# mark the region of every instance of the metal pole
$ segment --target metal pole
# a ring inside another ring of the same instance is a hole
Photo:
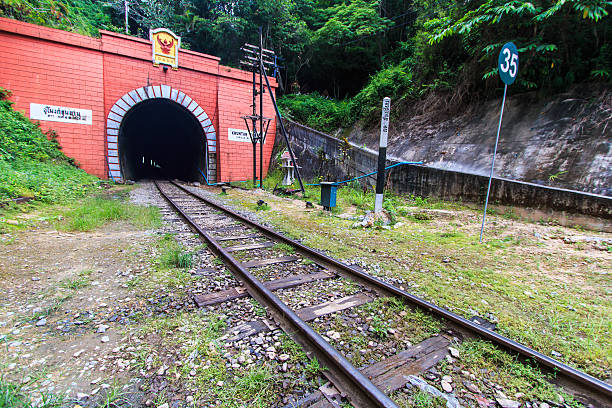
[[[486,218],[486,214],[493,175],[496,154],[501,127],[506,96],[507,88],[507,83],[504,89],[504,93],[503,97],[501,110],[494,150],[493,158],[491,167],[485,204],[482,223],[479,242],[482,243],[483,232]]]
[[[289,142],[286,130],[283,123],[281,114],[276,103],[275,97],[269,82],[267,75],[264,75],[268,91],[274,107],[277,118],[278,117],[282,133],[286,143],[292,162],[295,171],[299,182],[302,193],[305,193],[305,191],[299,170],[296,162],[295,157]]]
[[[385,170],[388,134],[390,110],[390,98],[386,96],[383,100],[381,118],[381,126],[379,147],[378,164],[375,203],[375,213],[378,213],[382,211],[385,177]]]
[[[254,189],[257,185],[256,160],[256,147],[257,141],[255,133],[256,133],[256,123],[257,122],[253,121],[252,141],[253,147],[253,185]],[[253,118],[256,114],[256,75],[254,67],[253,72],[252,78],[253,84]]]
[[[260,91],[260,117],[259,115],[260,123],[260,131],[259,135],[260,139],[260,188],[264,189],[263,188],[263,146],[264,142],[263,127],[263,81],[262,77],[263,73],[263,41],[262,28],[260,25],[259,30],[259,38],[260,42],[259,57],[259,69]]]
[[[126,34],[129,34],[128,21],[129,5],[128,0],[125,0],[124,2],[125,14],[125,30]]]

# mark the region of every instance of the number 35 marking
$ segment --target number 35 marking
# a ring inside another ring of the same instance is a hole
[[[518,54],[513,53],[507,48],[503,49],[503,53],[505,57],[504,62],[500,67],[500,68],[504,73],[508,72],[509,75],[514,78],[516,75],[518,67],[517,65],[518,59]]]

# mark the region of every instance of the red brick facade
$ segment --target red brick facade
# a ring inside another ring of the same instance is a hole
[[[0,86],[13,91],[14,108],[30,116],[30,103],[36,103],[92,110],[92,125],[46,121],[41,121],[41,128],[56,130],[62,150],[69,156],[75,158],[84,170],[102,178],[120,174],[118,162],[113,156],[117,154],[117,130],[125,111],[142,99],[138,95],[139,88],[146,93],[145,97],[168,98],[184,105],[198,118],[206,134],[209,156],[218,181],[244,180],[252,177],[252,147],[251,143],[228,141],[228,128],[246,129],[241,116],[251,114],[252,73],[219,65],[219,58],[187,50],[179,50],[179,70],[164,69],[152,65],[152,47],[150,41],[102,30],[98,39],[7,19],[0,18]],[[272,121],[264,148],[264,174],[267,170],[275,135],[275,122]],[[264,116],[273,118],[275,112],[267,94],[264,100]],[[271,78],[271,85],[275,88],[276,82]]]

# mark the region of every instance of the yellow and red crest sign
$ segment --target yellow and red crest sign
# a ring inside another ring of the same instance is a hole
[[[178,56],[180,45],[180,37],[179,37],[169,30],[164,28],[158,28],[150,31],[150,39],[152,43],[152,60],[154,65],[157,66],[163,64],[171,66],[175,69],[178,69]]]

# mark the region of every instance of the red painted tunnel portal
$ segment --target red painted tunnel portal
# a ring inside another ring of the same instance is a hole
[[[177,48],[175,70],[153,63],[152,41],[102,30],[98,39],[0,17],[0,40],[4,46],[0,48],[0,86],[10,90],[15,109],[22,111],[33,120],[39,121],[43,130],[55,130],[64,153],[76,160],[84,170],[99,177],[119,180],[158,177],[171,177],[186,180],[201,180],[202,173],[211,181],[232,181],[248,179],[252,174],[252,149],[250,141],[234,136],[246,128],[241,117],[251,112],[252,73],[220,65],[217,57]],[[276,127],[272,122],[264,146],[264,173],[268,168]],[[274,107],[267,99],[264,103],[264,117],[274,117]],[[276,86],[275,80],[270,78],[272,86]]]

